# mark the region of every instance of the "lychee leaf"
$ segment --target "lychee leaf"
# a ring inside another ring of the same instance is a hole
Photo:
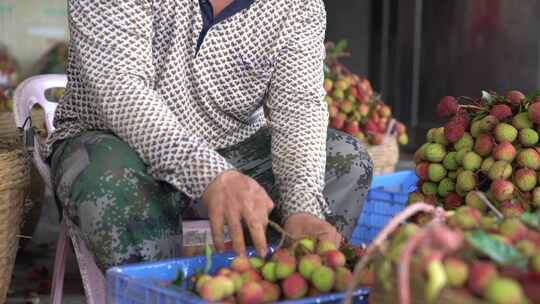
[[[206,244],[205,248],[205,252],[206,264],[204,269],[204,273],[207,274],[209,273],[212,263],[212,249],[210,245]]]
[[[486,101],[489,105],[492,105],[496,100],[496,96],[495,96],[490,93],[486,91],[482,91],[482,99]]]
[[[477,230],[465,234],[465,238],[470,245],[478,251],[489,258],[496,263],[500,265],[512,265],[523,271],[527,271],[528,262],[527,258],[522,255],[512,247],[493,237],[483,231]]]
[[[540,90],[535,90],[537,91],[534,91],[527,96],[527,99],[530,100],[531,100],[536,97],[540,96]]]
[[[534,213],[530,212],[526,212],[521,215],[521,220],[528,225],[535,228],[539,228],[540,226],[540,211],[538,211]]]

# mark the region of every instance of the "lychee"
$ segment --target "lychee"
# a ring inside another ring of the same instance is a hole
[[[493,157],[497,160],[503,160],[511,163],[515,158],[517,153],[517,152],[515,148],[511,143],[507,142],[503,142],[499,144],[493,149]]]
[[[453,223],[459,227],[464,230],[468,230],[473,229],[479,227],[481,216],[481,212],[476,209],[466,206],[464,206],[457,209],[453,216]]]
[[[484,159],[481,166],[480,171],[486,175],[488,175],[488,173],[490,169],[494,163],[495,162],[494,158],[490,156],[490,157]]]
[[[475,152],[479,155],[483,157],[488,156],[492,152],[494,145],[494,144],[493,140],[491,136],[487,134],[480,134],[476,140],[473,148]]]
[[[499,179],[492,182],[491,185],[490,190],[493,194],[496,199],[500,202],[511,199],[513,197],[514,191],[515,190],[514,185],[510,182],[506,180]]]
[[[261,275],[254,269],[249,269],[249,270],[242,272],[241,275],[242,280],[244,283],[252,281],[258,281],[262,280]]]
[[[466,196],[465,198],[465,202],[467,206],[474,208],[482,212],[484,212],[487,208],[485,204],[481,199],[478,194],[474,191],[470,191]]]
[[[489,231],[493,231],[498,230],[498,219],[494,217],[485,216],[482,216],[481,220],[480,218],[480,227],[482,230]]]
[[[331,79],[327,78],[324,81],[324,82],[323,86],[327,94],[331,92],[333,87],[333,81]]]
[[[344,100],[345,97],[344,92],[343,90],[335,89],[333,92],[332,96],[334,99],[335,100],[340,101]]]
[[[474,145],[474,140],[470,134],[466,132],[465,132],[461,138],[457,141],[454,144],[454,148],[457,152],[458,151],[462,149],[467,149],[472,150],[472,149]]]
[[[448,170],[455,170],[459,167],[458,166],[456,159],[456,152],[448,152],[443,161],[443,163],[444,167]]]
[[[202,287],[209,281],[212,277],[208,275],[202,275],[198,277],[195,284],[195,289],[200,295]]]
[[[524,239],[519,241],[514,245],[518,252],[520,252],[523,256],[528,257],[532,257],[537,250],[537,248],[535,244],[531,241],[527,239]]]
[[[437,193],[440,194],[438,195],[444,198],[445,197],[449,195],[449,193],[454,192],[455,190],[455,184],[453,180],[449,178],[445,178],[439,182]]]
[[[380,145],[384,143],[385,135],[386,134],[376,132],[374,133],[370,133],[369,136],[370,134],[369,140],[370,138],[370,143],[373,145]]]
[[[252,269],[250,262],[250,260],[246,257],[242,256],[238,256],[240,257],[237,257],[232,261],[230,266],[231,270],[241,273],[247,271],[247,270]]]
[[[460,196],[456,193],[452,192],[447,195],[444,201],[444,209],[448,210],[452,210],[456,209],[462,205],[463,204],[463,200],[461,196]]]
[[[331,118],[330,123],[330,127],[337,130],[341,130],[344,127],[345,123],[346,116],[344,114],[340,113],[338,113],[335,117]]]
[[[330,268],[326,266],[320,266],[314,270],[312,274],[311,281],[314,287],[318,290],[323,293],[328,292],[333,288],[335,280],[335,275],[334,271]]]
[[[521,204],[509,200],[503,202],[499,205],[499,209],[505,218],[520,217],[524,212],[524,210]]]
[[[473,171],[473,172],[477,170],[481,167],[482,159],[477,153],[471,151],[471,152],[466,153],[463,159],[463,168],[466,170]]]
[[[318,243],[316,252],[317,252],[318,255],[322,256],[328,252],[328,251],[337,250],[336,246],[331,242],[327,240],[323,240]]]
[[[531,169],[526,168],[522,168],[522,169],[517,170],[514,176],[514,179],[517,186],[521,191],[530,191],[534,189],[536,185],[537,181],[537,176],[535,171]]]
[[[349,284],[352,280],[353,279],[351,271],[344,267],[340,267],[336,269],[335,274],[335,290],[339,292],[343,292],[347,290]]]
[[[429,161],[432,162],[439,162],[443,161],[445,156],[446,156],[446,150],[444,146],[440,144],[436,143],[432,143],[427,146],[424,150],[424,158]]]
[[[429,196],[437,194],[438,187],[436,183],[430,182],[425,182],[422,186],[422,193],[427,196]]]
[[[458,172],[457,174],[457,171],[449,171],[447,175],[448,177],[449,178],[453,180],[456,180]]]
[[[232,272],[232,270],[228,268],[221,268],[221,270],[220,268],[216,274],[218,276],[229,276]]]
[[[476,178],[473,172],[471,171],[465,170],[460,173],[457,177],[457,184],[461,189],[465,191],[469,191],[473,190],[476,186]]]
[[[441,181],[446,175],[447,171],[444,167],[444,166],[438,163],[433,163],[428,166],[428,177],[430,181],[437,182]]]
[[[347,121],[344,126],[343,131],[351,135],[356,136],[360,131],[360,129],[357,122],[355,121]]]
[[[534,170],[538,170],[540,167],[540,155],[535,149],[531,148],[526,148],[519,152],[518,156],[517,157],[517,164],[522,167],[529,168]]]
[[[425,196],[422,193],[418,192],[414,192],[409,194],[407,204],[410,205],[414,204],[415,203],[422,202],[425,200]]]
[[[506,99],[514,106],[520,106],[525,99],[526,97],[522,92],[515,90],[514,90],[506,93]]]
[[[251,257],[249,260],[250,266],[254,269],[258,270],[262,268],[262,265],[263,267],[265,263],[264,260],[258,257]]]
[[[525,296],[521,287],[517,282],[511,279],[507,278],[494,278],[488,285],[484,292],[484,298],[488,300],[490,303],[497,304],[520,304],[524,303]]]
[[[359,114],[363,117],[367,117],[369,113],[369,106],[366,104],[360,104],[357,110]]]
[[[415,169],[416,175],[421,179],[419,180],[425,181],[429,180],[428,172],[429,164],[428,162],[422,162],[418,164],[417,164]]]
[[[510,125],[506,123],[500,123],[496,126],[495,131],[495,137],[496,139],[499,143],[504,142],[510,142],[510,143],[514,142],[517,137],[518,133],[517,129],[511,125]]]
[[[308,285],[305,279],[301,275],[297,273],[293,273],[284,280],[281,284],[281,288],[284,296],[288,299],[298,299],[304,297],[307,293],[308,289]]]
[[[464,136],[465,132],[465,128],[462,123],[455,121],[451,121],[447,122],[444,127],[444,135],[448,142],[453,143],[458,141]]]
[[[533,127],[533,123],[529,120],[528,115],[527,113],[523,112],[524,113],[520,113],[514,116],[512,120],[512,125],[519,130],[524,129],[531,128]]]
[[[488,175],[491,180],[505,179],[509,178],[512,174],[513,170],[512,171],[512,167],[509,162],[503,161],[496,161],[491,167],[489,170]]]
[[[540,122],[540,104],[539,102],[535,102],[530,105],[528,109],[528,118],[533,122],[539,124]]]
[[[463,160],[466,154],[472,150],[469,149],[461,149],[456,152],[456,156],[455,158],[458,165],[462,165],[463,164]]]
[[[444,96],[439,102],[437,106],[437,116],[441,118],[450,117],[454,115],[458,112],[458,104],[455,98],[451,96]]]
[[[539,251],[532,257],[531,262],[531,266],[534,272],[535,271],[536,273],[540,273],[540,251]]]
[[[478,295],[482,295],[484,291],[492,280],[496,278],[498,274],[496,267],[492,263],[480,261],[476,261],[471,264],[469,271],[469,276],[467,282],[468,287],[474,294]]]
[[[228,275],[228,279],[229,278],[233,281],[234,287],[235,292],[238,292],[241,287],[244,283],[244,280],[240,274],[236,272],[232,272]]]
[[[263,302],[266,303],[273,303],[278,301],[280,297],[281,293],[281,290],[279,286],[266,281],[261,281],[259,283],[263,290]]]
[[[330,266],[328,267],[335,268],[342,267],[344,266],[346,262],[346,258],[344,254],[341,251],[337,250],[333,250],[325,253],[324,259],[325,265]]]
[[[298,255],[302,255],[315,252],[315,241],[312,239],[308,238],[304,238],[298,242],[296,249],[296,254]]]
[[[490,109],[490,114],[496,117],[499,121],[503,121],[511,117],[512,117],[512,112],[511,108],[507,105],[503,104],[498,104],[494,106],[493,106],[491,110]]]
[[[224,276],[217,276],[210,279],[203,284],[200,289],[200,294],[201,298],[207,301],[215,302],[220,301],[230,296],[234,291],[234,283],[228,278]]]
[[[533,190],[532,195],[532,202],[536,207],[540,207],[540,187],[537,187]]]
[[[275,260],[277,264],[276,266],[275,273],[277,279],[281,280],[286,278],[294,272],[295,272],[296,268],[296,260],[294,256],[290,254],[286,253],[279,257]]]
[[[465,130],[469,129],[470,117],[466,110],[459,110],[458,113],[450,120],[462,125]]]
[[[444,133],[444,127],[442,127],[434,129],[432,136],[433,136],[433,142],[438,143],[444,146],[448,145],[448,141],[445,136]]]
[[[537,142],[538,144],[539,137],[538,133],[535,130],[531,129],[523,129],[519,131],[519,140],[521,144],[525,147],[529,147],[534,146]]]
[[[275,273],[275,271],[277,263],[275,262],[268,262],[262,267],[261,271],[262,277],[263,275],[264,280],[271,282],[276,282],[277,280]]]
[[[403,146],[407,145],[409,141],[408,135],[405,133],[398,135],[398,143]]]
[[[499,229],[501,235],[506,237],[510,239],[510,240],[514,242],[522,239],[527,236],[528,230],[526,226],[517,218],[507,218],[500,224]]]
[[[310,279],[313,272],[316,268],[322,265],[322,262],[320,256],[315,254],[308,254],[302,257],[301,257],[298,268],[299,273],[305,278]],[[333,251],[328,251],[331,252]]]
[[[444,267],[447,275],[448,283],[451,287],[456,287],[454,288],[462,287],[466,282],[468,277],[469,271],[468,266],[463,260],[453,257],[449,257],[444,262]]]
[[[238,293],[237,298],[239,304],[257,304],[263,302],[264,294],[264,289],[259,282],[248,282],[242,286]]]
[[[499,122],[499,121],[496,117],[492,115],[488,115],[480,120],[479,128],[481,133],[484,132],[490,132],[496,127]]]

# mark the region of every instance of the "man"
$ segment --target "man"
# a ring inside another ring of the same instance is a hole
[[[289,233],[297,236],[308,235],[330,240],[337,244],[352,233],[371,179],[372,163],[360,144],[352,137],[334,131],[327,133],[327,110],[324,102],[323,75],[325,12],[322,0],[111,0],[107,1],[69,0],[70,39],[68,81],[65,98],[58,108],[55,121],[56,131],[49,139],[45,154],[50,157],[57,195],[95,255],[99,266],[104,269],[113,265],[171,257],[175,248],[181,246],[179,217],[209,217],[214,242],[219,250],[223,249],[224,224],[228,227],[235,251],[239,254],[245,253],[244,226],[260,256],[265,256],[268,242],[265,233],[271,210]]]

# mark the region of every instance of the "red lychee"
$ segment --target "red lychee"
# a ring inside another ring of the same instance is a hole
[[[305,279],[301,275],[297,273],[293,273],[283,281],[281,285],[284,296],[288,299],[298,299],[304,297],[307,293],[308,289],[308,285]]]
[[[351,271],[344,267],[340,267],[336,269],[335,278],[335,287],[336,291],[341,292],[343,292],[347,290],[348,286],[352,279],[352,275]]]
[[[459,121],[452,120],[445,124],[444,129],[444,134],[448,142],[453,143],[459,140],[464,135],[465,131],[465,129],[462,123],[458,122]]]
[[[513,196],[515,190],[514,185],[509,181],[500,179],[492,182],[490,189],[495,198],[500,202],[507,201],[505,200],[510,200]]]
[[[499,206],[499,208],[504,217],[510,218],[513,217],[518,217],[522,215],[525,211],[520,203],[515,203],[510,200],[502,202]]]
[[[426,162],[421,162],[423,163],[419,163],[416,167],[416,174],[420,179],[425,181],[429,180],[428,173],[428,168],[430,163]]]
[[[488,155],[492,152],[494,144],[494,140],[493,139],[490,135],[484,133],[479,135],[475,142],[474,149],[475,152],[479,155],[483,157],[489,156]]]
[[[526,97],[523,93],[519,91],[514,90],[506,93],[506,99],[514,106],[520,106],[525,99]]]
[[[499,121],[503,121],[511,117],[512,117],[512,111],[510,107],[504,104],[497,104],[491,109],[490,114],[496,117]]]
[[[264,290],[262,286],[257,282],[248,282],[242,286],[238,293],[237,297],[239,304],[257,304],[263,302],[264,294]]]
[[[516,156],[517,152],[514,146],[509,142],[503,142],[494,147],[493,150],[493,155],[496,160],[503,160],[511,163],[514,159]]]
[[[330,127],[334,129],[340,130],[344,127],[346,116],[342,113],[338,113],[337,115],[330,120]]]
[[[338,250],[333,250],[326,253],[324,259],[326,265],[333,268],[343,267],[345,265],[346,259],[345,255],[340,251]]]
[[[491,263],[479,261],[474,261],[469,270],[469,277],[467,283],[468,287],[473,293],[478,295],[482,295],[484,291],[492,280],[497,277],[498,272],[495,266]]]
[[[232,261],[230,266],[231,270],[241,273],[246,271],[252,268],[248,258],[243,256],[238,256],[240,257],[237,257]]]
[[[531,121],[538,124],[539,122],[540,124],[540,102],[537,102],[530,105],[528,111],[528,116]]]
[[[357,122],[355,121],[347,121],[345,124],[343,131],[351,135],[356,136],[360,131],[360,129]]]
[[[457,102],[455,98],[451,96],[444,96],[439,102],[437,106],[437,115],[442,118],[446,117],[450,117],[454,115],[458,112],[459,107]]]
[[[278,285],[265,281],[264,281],[259,282],[259,283],[263,289],[263,302],[266,303],[273,303],[278,301],[280,297],[281,291],[280,287]]]
[[[444,208],[448,210],[452,210],[456,209],[462,205],[463,203],[463,199],[456,193],[453,192],[448,194],[444,201]]]

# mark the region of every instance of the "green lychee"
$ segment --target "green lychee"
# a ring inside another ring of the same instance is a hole
[[[444,265],[448,280],[448,284],[452,287],[462,287],[466,283],[468,276],[468,272],[469,272],[467,264],[463,260],[456,258],[451,257],[444,260]]]
[[[457,171],[449,171],[447,175],[448,177],[449,178],[453,180],[456,180],[458,172],[457,174]]]
[[[473,122],[472,121],[470,133],[473,138],[477,138],[482,132],[480,128],[480,120],[477,120]]]
[[[469,191],[473,190],[476,186],[476,177],[472,171],[465,170],[460,173],[457,177],[457,184],[461,190],[468,191]]]
[[[452,218],[453,223],[459,227],[464,230],[468,230],[478,228],[480,224],[481,214],[478,210],[468,206],[464,206],[457,209]]]
[[[243,282],[244,283],[252,281],[258,281],[262,280],[261,275],[254,269],[250,269],[240,274]]]
[[[309,238],[305,238],[301,240],[300,240],[297,247],[297,255],[301,255],[315,252],[315,246],[316,244],[314,240]]]
[[[470,134],[466,132],[459,140],[454,143],[454,148],[457,152],[458,151],[462,149],[467,149],[471,150],[473,148],[474,144],[474,140]]]
[[[261,269],[264,264],[265,264],[264,260],[258,257],[251,257],[249,260],[250,266],[255,269],[257,270]]]
[[[517,129],[511,125],[510,125],[506,123],[499,123],[495,129],[495,137],[496,139],[499,143],[504,142],[510,142],[510,143],[514,142],[517,137],[518,133]]]
[[[484,159],[481,166],[480,171],[486,175],[488,175],[489,171],[491,167],[494,163],[495,161],[493,157],[489,157]]]
[[[203,285],[212,278],[211,276],[207,275],[202,275],[197,278],[195,286],[195,289],[200,295],[201,291]]]
[[[540,273],[540,251],[536,252],[538,253],[535,253],[531,260],[531,266],[534,272],[535,271],[536,273]]]
[[[435,139],[434,137],[436,136],[434,136],[436,128],[432,128],[428,130],[426,134],[426,142],[431,143],[435,143]]]
[[[533,190],[532,195],[532,202],[534,206],[539,207],[540,207],[540,187],[537,187]]]
[[[444,127],[440,127],[440,128],[435,129],[432,136],[433,136],[433,141],[436,143],[438,143],[444,146],[446,146],[449,144],[444,134]]]
[[[311,281],[314,287],[318,290],[323,293],[328,292],[333,288],[335,280],[335,275],[334,271],[330,268],[325,266],[320,266],[314,270],[312,274]]]
[[[497,230],[499,225],[498,224],[498,219],[494,217],[486,216],[482,216],[482,217],[480,220],[480,228],[483,230]]]
[[[352,281],[353,277],[351,271],[344,267],[340,267],[336,269],[335,276],[335,290],[339,292],[343,292],[347,290],[349,283]]]
[[[517,157],[517,164],[522,167],[529,168],[534,170],[538,170],[540,167],[540,154],[533,148],[526,148],[519,152],[518,156]]]
[[[532,128],[533,126],[533,124],[530,120],[527,113],[525,111],[514,116],[512,120],[512,125],[519,130],[522,129]]]
[[[419,192],[412,192],[414,193],[410,193],[408,197],[407,205],[411,205],[419,202],[423,202],[425,200],[425,196],[421,193]]]
[[[438,187],[436,183],[429,182],[425,182],[422,186],[422,193],[427,196],[436,195],[437,193]]]
[[[490,132],[496,127],[499,122],[499,121],[496,117],[492,115],[488,115],[480,120],[479,128],[481,133],[484,132]]]
[[[491,180],[505,179],[509,178],[512,174],[513,170],[512,171],[512,167],[508,162],[504,161],[496,161],[491,167],[489,171],[488,175]]]
[[[474,191],[469,191],[471,192],[468,192],[465,198],[466,205],[470,207],[474,208],[482,212],[484,212],[487,208],[485,204],[481,199],[478,194]]]
[[[537,176],[535,171],[531,169],[526,168],[522,168],[518,170],[517,170],[514,176],[515,183],[520,190],[525,192],[533,190],[536,186],[537,182]]]
[[[279,257],[278,257],[276,261],[277,263],[275,270],[275,274],[277,279],[282,280],[286,278],[290,275],[295,272],[296,268],[296,260],[294,256],[289,254],[285,254]]]
[[[318,243],[316,252],[317,252],[318,255],[323,256],[326,252],[330,251],[335,250],[337,249],[335,245],[331,242],[327,240],[323,240]]]
[[[458,168],[458,164],[456,160],[456,152],[449,152],[444,159],[443,162],[444,167],[448,170],[455,170]]]
[[[443,161],[446,155],[446,150],[444,146],[440,144],[436,143],[432,143],[427,146],[424,151],[424,158],[429,161],[432,162],[439,162]]]
[[[455,191],[455,183],[452,179],[448,178],[445,178],[439,183],[437,192],[439,195],[440,196],[444,198],[450,193]]]
[[[481,167],[482,159],[477,153],[473,152],[469,152],[464,156],[463,161],[463,166],[465,170],[473,171],[473,172],[477,170]]]
[[[524,256],[529,258],[533,256],[537,250],[537,248],[535,244],[531,241],[527,239],[524,239],[519,241],[515,244],[515,248]]]
[[[265,280],[273,283],[277,281],[277,279],[275,273],[277,263],[275,262],[267,262],[262,268],[261,272],[263,277]]]
[[[234,292],[234,283],[228,278],[224,276],[218,276],[208,280],[201,286],[200,290],[200,294],[201,298],[207,301],[215,302],[220,301],[229,296]]]
[[[456,152],[456,156],[455,158],[458,165],[462,165],[463,164],[463,160],[465,156],[471,149],[461,149]]]
[[[319,255],[313,254],[308,254],[302,257],[301,257],[298,268],[299,272],[304,278],[309,280],[310,279],[313,272],[316,268],[322,265],[321,257]]]
[[[231,270],[241,273],[242,273],[252,268],[250,262],[248,258],[243,256],[239,256],[239,257],[234,258],[230,266]]]
[[[430,181],[437,182],[441,181],[445,176],[446,176],[447,172],[443,165],[442,165],[438,163],[433,163],[429,165],[428,170],[428,176]]]
[[[539,139],[539,135],[538,134],[535,130],[529,128],[527,129],[523,129],[519,131],[519,139],[521,144],[525,147],[529,147],[533,146],[538,143]]]
[[[505,218],[501,223],[499,227],[499,231],[500,235],[506,237],[511,241],[516,241],[522,239],[526,236],[528,232],[528,228],[522,223],[520,219],[516,218]]]
[[[524,303],[525,296],[521,287],[517,282],[511,279],[507,278],[495,278],[488,284],[486,289],[484,293],[484,298],[488,300],[490,303],[497,304],[520,304]]]

